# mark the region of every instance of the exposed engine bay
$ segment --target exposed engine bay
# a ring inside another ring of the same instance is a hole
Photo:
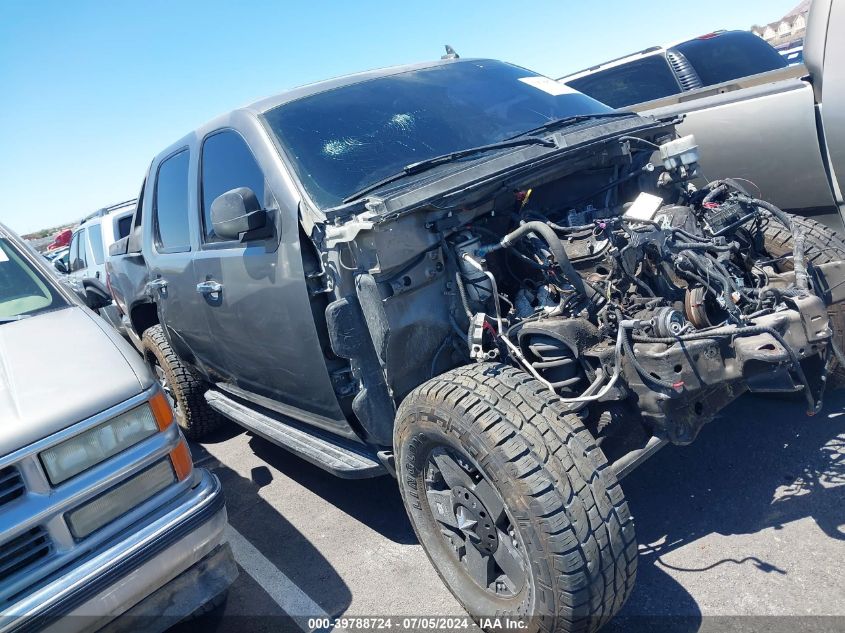
[[[746,391],[802,393],[810,415],[819,410],[828,377],[840,359],[826,309],[833,299],[819,289],[830,287],[823,267],[814,267],[805,255],[805,237],[788,214],[748,193],[743,182],[720,180],[698,189],[689,182],[699,171],[693,137],[619,138],[576,168],[525,187],[502,188],[463,207],[428,209],[422,227],[409,217],[368,224],[351,239],[335,239],[338,286],[352,284],[372,340],[387,392],[394,401],[427,379],[454,366],[471,362],[504,362],[520,367],[584,418],[610,459],[640,450],[650,441],[688,443],[724,406]],[[369,404],[359,394],[349,406],[366,428],[378,380],[367,382],[365,360],[346,349],[337,332],[340,315],[337,301],[326,312],[335,352],[352,360],[352,373],[370,393]],[[793,239],[788,253],[769,253],[766,234],[775,225]],[[398,252],[415,253],[398,264],[390,260]]]

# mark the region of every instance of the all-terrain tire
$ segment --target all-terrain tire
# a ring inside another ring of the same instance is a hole
[[[207,388],[178,357],[166,339],[162,326],[157,324],[145,330],[142,337],[142,342],[145,358],[154,370],[157,366],[162,370],[166,383],[166,387],[174,401],[174,407],[177,422],[188,439],[198,440],[220,426],[222,419],[220,415],[208,406],[204,396]]]
[[[815,220],[799,216],[790,215],[795,226],[805,233],[805,256],[807,261],[817,265],[839,260],[845,260],[845,237]],[[771,217],[764,232],[764,243],[766,251],[775,258],[792,252],[792,235],[782,224]],[[828,306],[828,314],[834,333],[834,339],[840,350],[845,350],[845,302]],[[837,365],[831,377],[831,385],[838,387],[845,385],[845,368]],[[792,270],[792,261],[787,261],[781,264],[781,270]]]
[[[394,441],[400,492],[417,536],[443,582],[483,628],[496,628],[491,616],[519,618],[528,623],[527,631],[595,631],[617,613],[630,594],[636,578],[637,552],[634,525],[621,487],[599,447],[578,416],[566,412],[558,397],[525,372],[503,364],[486,363],[458,368],[426,382],[405,397],[397,413]],[[426,463],[437,446],[456,447],[471,459],[475,466],[500,496],[526,554],[528,590],[508,601],[483,590],[462,568],[458,557],[439,532],[426,496]]]

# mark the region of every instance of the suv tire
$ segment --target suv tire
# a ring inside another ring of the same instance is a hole
[[[197,441],[221,425],[222,419],[220,415],[208,406],[204,396],[207,389],[195,376],[187,366],[183,364],[173,350],[165,337],[162,326],[158,324],[144,330],[142,341],[145,359],[150,366],[165,393],[171,401],[177,422],[186,438]]]
[[[819,264],[845,259],[845,240],[842,235],[814,220],[789,214],[795,226],[803,230],[805,235],[805,255],[808,262]],[[764,232],[764,245],[767,252],[775,258],[792,252],[792,235],[784,226],[771,218]],[[845,351],[845,303],[837,303],[827,307],[828,313],[834,333],[834,339],[839,349]],[[845,367],[837,365],[831,374],[831,386],[838,387],[845,385]],[[781,271],[792,270],[792,261],[787,261],[780,264]]]
[[[595,631],[621,609],[635,582],[637,551],[634,526],[622,489],[600,449],[577,415],[567,413],[559,399],[528,374],[507,365],[487,363],[454,369],[421,385],[407,396],[398,410],[394,441],[401,495],[418,538],[443,582],[484,629],[497,628],[491,617],[523,619],[529,631]]]

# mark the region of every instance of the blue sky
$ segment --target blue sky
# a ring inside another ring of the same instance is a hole
[[[777,20],[799,0],[716,0],[705,2],[659,2],[651,0],[557,1],[416,2],[361,0],[354,2],[218,1],[146,0],[141,2],[2,0],[0,10],[0,220],[22,233],[78,219],[89,211],[136,195],[147,164],[158,151],[218,113],[300,84],[369,68],[436,59],[448,42],[464,57],[492,57],[507,60],[555,77],[647,46],[695,36],[720,28],[741,28]]]

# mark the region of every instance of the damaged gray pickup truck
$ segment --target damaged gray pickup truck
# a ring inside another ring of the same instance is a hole
[[[803,393],[810,415],[819,411],[825,389],[841,372],[845,242],[812,220],[790,216],[727,179],[696,190],[697,150],[692,137],[676,138],[673,122],[616,111],[557,82],[497,60],[451,60],[370,72],[307,86],[229,113],[183,138],[152,160],[130,236],[111,247],[109,281],[130,333],[174,400],[185,434],[199,438],[223,416],[343,478],[395,474],[415,532],[446,585],[474,617],[522,618],[532,631],[595,630],[621,608],[633,586],[637,561],[636,534],[619,479],[665,443],[686,444],[727,404],[747,391]]]

